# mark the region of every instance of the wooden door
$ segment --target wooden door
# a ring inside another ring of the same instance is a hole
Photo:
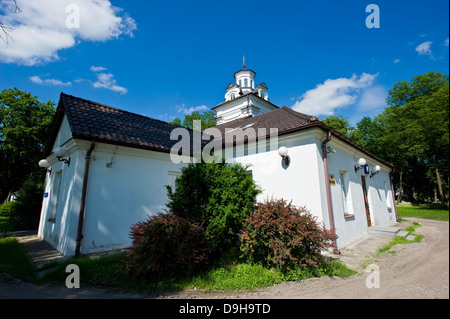
[[[364,200],[366,214],[367,222],[368,226],[371,226],[370,212],[368,199],[367,194],[366,184],[365,177],[363,174],[361,177],[362,181],[362,185]]]

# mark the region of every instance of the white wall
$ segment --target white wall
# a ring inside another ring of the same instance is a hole
[[[337,241],[338,247],[342,248],[350,243],[363,237],[367,234],[368,226],[364,201],[361,177],[364,173],[362,168],[355,173],[354,166],[360,157],[365,158],[371,171],[375,165],[380,165],[381,171],[370,179],[370,174],[365,176],[366,187],[369,205],[371,225],[388,225],[395,222],[395,214],[390,186],[389,173],[390,169],[374,159],[344,143],[333,138],[327,145],[333,148],[337,153],[328,153],[328,164],[329,174],[334,176],[336,181],[336,185],[330,187],[332,199],[333,214],[335,223],[336,231],[339,237]],[[345,216],[343,206],[342,190],[340,186],[340,172],[345,172],[343,177],[348,179],[347,190],[348,195],[347,200],[348,213],[355,216],[346,219]],[[393,208],[388,211],[388,206]]]
[[[131,245],[130,232],[132,225],[139,221],[145,221],[149,215],[165,212],[167,200],[167,191],[165,185],[169,184],[169,172],[179,172],[184,164],[172,164],[169,154],[103,144],[98,144],[92,154],[88,185],[83,233],[84,237],[81,246],[81,253],[84,254],[127,247]]]
[[[260,203],[269,197],[280,198],[290,201],[297,206],[304,206],[317,218],[319,222],[328,222],[328,216],[324,216],[324,212],[326,207],[326,199],[322,190],[323,182],[319,179],[323,177],[323,168],[321,158],[316,146],[317,130],[310,130],[301,135],[282,136],[278,140],[278,144],[274,145],[271,151],[235,157],[234,162],[245,164],[250,164],[254,165],[248,169],[252,171],[254,181],[263,188],[263,193],[257,197]],[[288,166],[283,163],[282,159],[278,153],[278,147],[288,146],[290,162]],[[268,144],[267,149],[271,149]]]

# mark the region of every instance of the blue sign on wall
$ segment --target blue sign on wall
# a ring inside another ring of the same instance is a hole
[[[45,192],[44,194],[44,198],[48,198],[49,195],[48,192]]]
[[[367,174],[365,175],[369,174],[369,166],[370,165],[366,164],[364,166],[364,174]]]

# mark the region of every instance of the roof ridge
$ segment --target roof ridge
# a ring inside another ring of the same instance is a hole
[[[286,106],[283,106],[281,109],[286,111],[295,116],[300,118],[305,119],[305,118],[309,120],[316,119],[318,118],[316,116],[303,113],[293,110],[290,108]]]
[[[180,127],[176,125],[165,121],[164,121],[147,116],[132,112],[114,107],[101,103],[83,98],[75,96],[61,92],[60,96],[62,97],[65,96],[76,99],[84,101],[89,103],[108,108],[113,110],[122,112],[135,116],[143,118],[162,123],[170,125],[174,127]]]

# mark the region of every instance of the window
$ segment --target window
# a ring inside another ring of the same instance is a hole
[[[248,79],[244,79],[244,87],[248,87]]]
[[[56,221],[57,212],[59,207],[60,201],[61,179],[62,181],[62,170],[58,171],[54,174],[53,185],[50,200],[50,209],[48,219],[49,222],[55,223]]]
[[[172,189],[172,191],[176,191],[175,190],[178,184],[178,177],[181,176],[181,172],[171,171],[169,171],[168,174],[168,187],[169,185]]]
[[[250,80],[250,87],[253,88],[253,80]]]
[[[386,181],[384,181],[385,194],[386,198],[386,203],[388,211],[392,212],[392,205],[391,200],[389,195],[391,191],[390,188],[390,183],[389,183]]]
[[[238,81],[239,85],[240,87],[241,85],[241,80]]]
[[[341,189],[341,194],[342,204],[344,215],[344,216],[349,217],[353,216],[352,214],[352,210],[350,196],[349,187],[348,172],[344,170],[340,170],[339,173],[339,179],[338,184]]]

